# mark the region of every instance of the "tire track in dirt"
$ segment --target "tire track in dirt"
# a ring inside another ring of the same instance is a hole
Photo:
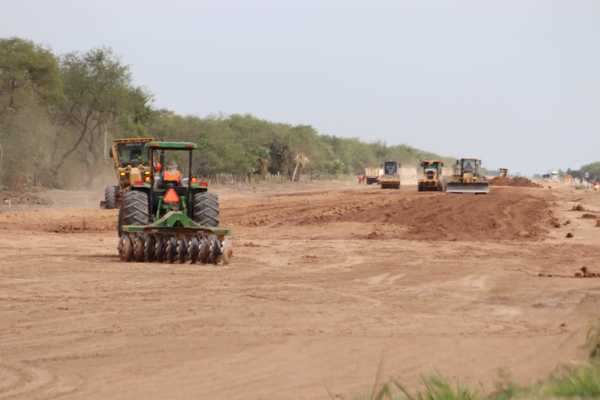
[[[9,365],[7,364],[0,364],[0,376],[9,376],[8,380],[4,381],[0,381],[0,399],[5,400],[20,398],[35,399],[43,396],[43,398],[52,398],[59,394],[64,394],[71,391],[64,392],[60,391],[56,392],[58,380],[53,374],[46,370],[23,363]]]

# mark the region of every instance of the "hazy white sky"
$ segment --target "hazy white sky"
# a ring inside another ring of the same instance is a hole
[[[104,45],[112,47],[132,69],[136,82],[150,89],[156,95],[156,105],[187,114],[245,113],[280,122],[311,124],[323,133],[385,141],[391,144],[403,143],[451,156],[480,156],[488,168],[505,166],[516,172],[530,173],[561,167],[575,167],[600,158],[600,0],[463,0],[363,1],[337,0],[267,1],[235,0],[193,1],[118,0],[88,1],[66,0],[22,0],[15,2],[3,1],[0,7],[0,37],[21,36],[47,45],[61,53]]]

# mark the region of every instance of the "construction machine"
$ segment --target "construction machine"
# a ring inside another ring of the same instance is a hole
[[[113,140],[110,153],[110,157],[113,159],[118,185],[106,185],[104,193],[104,200],[99,203],[102,208],[111,209],[119,208],[121,204],[123,194],[128,191],[135,182],[140,182],[151,173],[147,158],[145,156],[144,148],[145,144],[154,140],[153,138],[128,138]]]
[[[378,179],[382,189],[388,189],[386,188],[396,189],[400,189],[400,164],[396,161],[385,161],[383,164],[383,175]]]
[[[421,176],[418,180],[418,192],[429,191],[444,191],[444,183],[442,178],[444,162],[443,161],[437,160],[425,160],[420,163],[422,170]]]
[[[195,143],[150,141],[144,145],[145,156],[152,170],[141,182],[135,181],[123,195],[118,220],[118,230],[119,238],[118,251],[122,261],[154,262],[166,262],[217,263],[227,256],[225,236],[229,234],[228,230],[219,227],[219,201],[217,195],[208,191],[208,183],[201,181],[192,175],[192,152],[196,147]],[[178,168],[177,161],[187,163],[187,176]]]
[[[369,185],[374,184],[378,182],[380,177],[383,173],[382,169],[380,168],[367,167],[366,166],[364,175],[365,173],[366,184]]]
[[[454,169],[453,175],[446,183],[446,192],[451,193],[464,193],[485,194],[489,193],[489,185],[481,170],[481,162],[479,159],[471,158],[462,158],[464,159],[457,160]]]
[[[499,177],[503,178],[507,178],[508,176],[508,169],[506,168],[500,168],[499,171]]]

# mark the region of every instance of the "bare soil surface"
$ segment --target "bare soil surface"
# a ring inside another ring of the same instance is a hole
[[[525,177],[521,177],[517,176],[513,177],[504,177],[498,176],[493,178],[488,181],[491,186],[496,186],[531,187],[541,187],[541,185],[532,181]]]
[[[233,228],[234,257],[230,265],[210,266],[122,263],[117,258],[116,212],[92,208],[100,199],[100,192],[49,192],[53,206],[0,211],[0,399],[194,399],[330,399],[330,394],[348,397],[368,391],[380,364],[382,378],[393,377],[412,386],[421,375],[436,371],[468,383],[490,385],[504,369],[519,382],[531,382],[551,372],[558,364],[581,360],[586,326],[600,311],[600,279],[578,279],[571,276],[583,266],[599,273],[600,231],[594,219],[582,215],[600,212],[600,195],[561,188],[493,188],[489,196],[418,193],[414,187],[385,191],[372,187],[330,183],[217,189],[221,196],[223,225]],[[571,211],[579,203],[586,211]],[[88,201],[83,209],[77,199]]]

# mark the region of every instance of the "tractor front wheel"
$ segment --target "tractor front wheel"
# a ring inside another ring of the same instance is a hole
[[[193,220],[198,224],[211,227],[219,227],[219,217],[220,213],[219,200],[216,194],[209,192],[199,192],[193,195]]]
[[[122,226],[127,225],[148,225],[150,222],[149,201],[148,196],[145,192],[134,190],[124,193],[122,200],[121,208],[119,209],[118,228],[118,233],[120,237],[122,234]]]

